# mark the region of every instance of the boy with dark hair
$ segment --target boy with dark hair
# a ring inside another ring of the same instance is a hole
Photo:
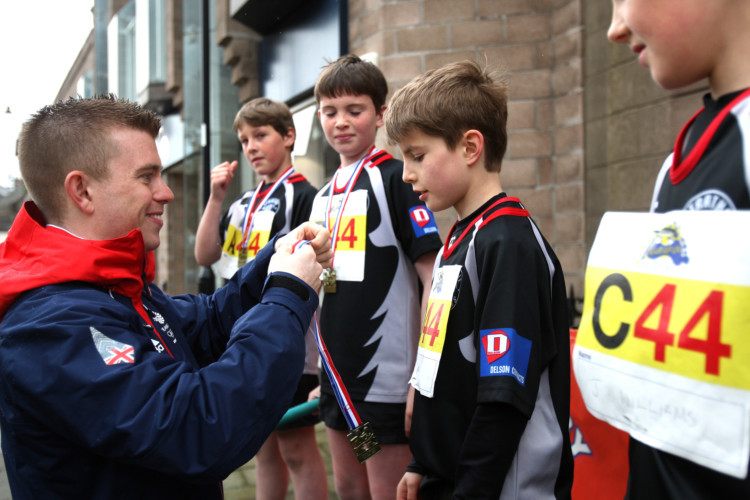
[[[246,102],[237,113],[233,125],[246,159],[261,179],[257,187],[242,194],[230,207],[220,220],[222,204],[237,167],[237,161],[223,163],[211,171],[211,193],[196,233],[195,252],[196,262],[207,267],[218,260],[217,273],[224,278],[229,280],[239,267],[254,259],[260,249],[276,234],[285,234],[298,225],[308,220],[316,190],[302,174],[294,172],[292,156],[296,135],[292,114],[286,104],[262,97]],[[260,500],[285,497],[291,473],[296,498],[314,499],[327,499],[328,493],[325,469],[317,444],[314,427],[318,420],[316,416],[308,416],[273,432],[256,456],[256,494]],[[305,402],[310,391],[317,386],[317,350],[312,332],[306,334],[306,353],[305,368],[292,404],[297,405]]]
[[[320,411],[327,428],[337,493],[343,500],[365,498],[392,499],[403,470],[409,460],[407,436],[409,426],[406,408],[409,375],[413,367],[420,316],[419,280],[426,287],[440,241],[434,217],[401,180],[402,164],[374,146],[377,129],[381,127],[388,88],[384,77],[376,65],[348,54],[329,64],[321,73],[315,87],[315,95],[319,105],[319,117],[327,140],[339,154],[341,165],[330,182],[319,191],[314,203],[311,219],[331,229],[334,249],[333,267],[324,276],[325,298],[322,305],[321,332],[335,366],[363,422],[369,422],[382,450],[360,466],[347,437],[349,426],[334,396],[334,388],[327,376],[321,377]]]
[[[416,388],[410,445],[414,457],[398,487],[398,499],[491,498],[570,498],[574,468],[569,438],[569,357],[566,297],[562,270],[554,253],[519,200],[505,195],[498,175],[506,146],[507,95],[505,85],[495,80],[474,62],[456,62],[420,75],[394,94],[385,120],[389,140],[397,143],[404,156],[404,178],[432,211],[453,207],[459,215],[436,262],[411,385]]]
[[[155,140],[161,121],[155,114],[127,101],[104,96],[90,99],[74,98],[43,108],[24,125],[19,142],[19,167],[32,198],[19,212],[5,242],[0,243],[0,419],[5,463],[13,498],[188,498],[221,499],[223,478],[252,457],[289,406],[303,368],[305,332],[316,309],[320,272],[330,264],[330,234],[310,222],[269,243],[251,264],[240,269],[224,288],[209,296],[180,295],[171,298],[154,285],[154,250],[159,246],[164,208],[174,197],[161,176],[162,167]],[[296,250],[298,240],[312,242]]]

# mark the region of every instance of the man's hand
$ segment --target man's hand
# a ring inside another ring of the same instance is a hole
[[[397,487],[397,500],[417,500],[420,498],[419,493],[419,488],[422,479],[422,475],[412,472],[406,472],[400,481]]]
[[[293,275],[306,283],[315,291],[319,292],[322,285],[320,278],[323,268],[321,264],[317,261],[316,254],[311,245],[303,245],[295,250],[293,247],[294,241],[289,245],[287,240],[287,244],[279,245],[274,255],[272,256],[268,266],[268,274],[275,272],[285,272]]]
[[[292,246],[297,242],[301,240],[309,240],[309,245],[304,245],[312,248],[316,256],[317,262],[324,268],[330,267],[333,254],[331,247],[330,234],[328,230],[318,224],[311,222],[306,222],[291,231],[288,234],[277,240],[275,247],[277,251],[284,246]]]

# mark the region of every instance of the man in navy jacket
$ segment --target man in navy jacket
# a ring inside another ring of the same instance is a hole
[[[0,250],[0,422],[5,463],[14,498],[141,498],[222,498],[221,480],[254,455],[290,404],[304,365],[304,334],[317,307],[320,273],[331,257],[329,232],[310,223],[274,240],[214,295],[168,296],[154,285],[154,250],[158,247],[164,207],[174,196],[161,177],[161,163],[154,143],[161,119],[139,106],[107,95],[91,99],[73,98],[42,109],[23,126],[19,146],[20,170],[32,200],[24,205]]]

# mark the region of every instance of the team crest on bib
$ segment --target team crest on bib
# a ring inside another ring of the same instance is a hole
[[[686,264],[690,261],[687,254],[687,246],[684,239],[680,233],[680,229],[675,222],[656,231],[652,239],[644,253],[642,259],[657,259],[661,257],[670,257],[675,265]]]

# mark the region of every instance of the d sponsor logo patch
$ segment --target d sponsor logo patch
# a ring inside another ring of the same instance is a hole
[[[419,237],[423,236],[427,234],[437,233],[438,229],[432,212],[424,206],[417,206],[411,208],[409,211],[411,223],[416,236]]]
[[[530,356],[532,342],[522,337],[512,328],[485,330],[480,331],[480,336],[483,349],[480,355],[480,376],[512,376],[524,387]]]

